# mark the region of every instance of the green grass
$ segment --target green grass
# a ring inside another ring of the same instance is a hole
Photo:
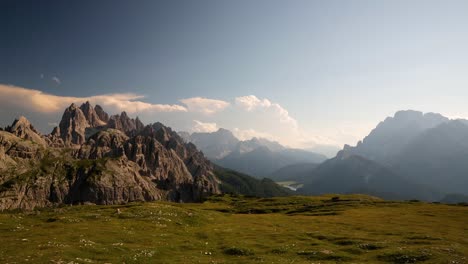
[[[221,192],[238,195],[246,195],[260,197],[267,197],[286,196],[293,195],[291,191],[278,185],[273,181],[267,178],[261,179],[257,179],[245,174],[235,171],[228,169],[217,167],[215,171],[216,176],[223,182],[220,184]]]
[[[220,196],[213,197],[202,204],[182,204],[162,202],[140,203],[117,206],[70,206],[38,210],[31,212],[0,212],[0,263],[468,263],[468,206],[402,202],[390,202],[366,196],[354,195],[331,199],[335,196],[305,197],[255,198]]]

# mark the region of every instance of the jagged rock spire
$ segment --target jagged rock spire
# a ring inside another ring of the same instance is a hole
[[[91,127],[97,127],[105,125],[107,122],[100,119],[95,110],[89,102],[88,100],[87,102],[81,105],[80,108],[84,114],[86,119]]]
[[[109,116],[103,109],[100,105],[96,105],[94,109],[94,110],[99,118],[101,121],[102,119],[102,121],[107,123],[109,120]]]
[[[60,131],[60,135],[64,142],[64,143],[68,145],[73,144],[83,144],[85,141],[85,132],[86,128],[90,126],[82,110],[73,103],[65,110],[59,125]]]
[[[6,128],[6,132],[7,131],[21,138],[33,141],[42,145],[45,146],[46,144],[45,140],[42,137],[41,133],[37,131],[26,117],[22,116],[19,117],[19,118],[14,121],[12,125]]]

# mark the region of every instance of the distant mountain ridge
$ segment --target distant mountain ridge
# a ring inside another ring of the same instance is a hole
[[[439,114],[433,113],[429,113],[423,114],[422,112],[411,110],[407,110],[405,111],[397,111],[393,117],[388,117],[383,121],[378,124],[376,128],[372,130],[368,136],[367,136],[354,147],[345,146],[345,151],[350,151],[355,154],[384,163],[387,163],[390,158],[398,154],[412,140],[426,130],[450,121],[449,119]]]
[[[438,200],[442,197],[439,193],[425,186],[408,181],[395,173],[390,169],[385,167],[374,161],[369,160],[357,155],[346,155],[342,153],[340,155],[321,164],[311,172],[308,180],[300,191],[302,193],[316,195],[330,193],[340,193],[344,194],[353,193],[359,193],[373,195],[386,199],[400,200],[405,199]]]
[[[254,138],[242,141],[237,139],[230,130],[220,129],[218,131],[210,133],[196,133],[190,134],[186,133],[182,133],[187,141],[191,142],[197,146],[210,160],[219,165],[228,168],[254,176],[259,177],[266,177],[273,172],[285,166],[300,163],[320,163],[327,159],[324,155],[304,150],[287,148],[276,142],[261,138]]]
[[[325,192],[360,192],[387,198],[410,198],[437,201],[445,194],[468,195],[468,122],[464,120],[451,120],[437,113],[425,113],[409,110],[396,112],[393,117],[389,117],[377,125],[364,140],[353,147],[346,145],[336,156],[308,172],[309,182],[304,185],[302,192],[312,194],[317,194]],[[301,178],[305,179],[302,172]]]
[[[298,183],[302,183],[310,181],[310,172],[314,170],[319,164],[313,163],[298,163],[290,165],[281,168],[275,171],[267,177],[277,182],[286,181],[293,181]]]

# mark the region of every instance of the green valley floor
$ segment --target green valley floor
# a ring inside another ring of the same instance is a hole
[[[162,202],[142,203],[114,206],[97,206],[93,205],[69,206],[37,210],[30,212],[0,212],[0,263],[454,263],[468,263],[468,206],[435,204],[419,202],[390,202],[367,196],[354,195],[340,196],[257,198],[222,196],[213,197],[201,204],[182,204]]]

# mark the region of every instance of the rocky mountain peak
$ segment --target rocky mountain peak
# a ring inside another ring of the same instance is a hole
[[[80,108],[83,113],[84,114],[86,119],[91,127],[97,127],[102,126],[106,124],[106,122],[100,119],[95,110],[89,102],[88,100],[87,102],[81,105]]]
[[[144,125],[141,121],[138,116],[137,116],[135,120],[135,124],[136,128],[137,131],[141,131],[144,127]]]
[[[94,112],[95,111],[97,116],[98,116],[101,121],[102,119],[102,121],[107,123],[109,120],[109,116],[103,109],[100,105],[96,105],[94,108]]]
[[[86,128],[90,127],[86,117],[82,110],[73,103],[65,110],[59,125],[60,131],[60,135],[66,145],[77,144],[83,144],[86,140],[85,136],[85,132]]]
[[[40,136],[27,119],[22,117],[17,120],[5,131],[0,132],[0,141],[8,145],[0,147],[0,184],[25,172],[34,173],[34,177],[27,181],[18,180],[9,188],[0,190],[0,210],[16,208],[28,209],[63,203],[71,204],[89,202],[99,204],[118,204],[134,201],[142,201],[165,200],[190,202],[199,201],[208,195],[220,193],[220,183],[214,172],[214,167],[194,145],[185,143],[172,129],[160,123],[155,123],[145,127],[139,118],[132,119],[124,112],[110,117],[106,125],[100,117],[106,118],[106,114],[101,107],[94,107],[87,101],[79,107],[73,104],[66,108],[59,125],[52,133],[44,137],[46,152],[37,144],[33,144],[28,140],[41,140]],[[67,176],[66,182],[55,180]],[[19,136],[27,139],[22,141]]]
[[[32,127],[32,126],[30,122],[26,117],[22,116],[18,117],[20,118],[15,119],[12,125],[7,130],[10,132],[16,131],[19,129],[24,128],[28,128],[36,130]]]
[[[20,138],[33,141],[44,146],[46,145],[46,143],[41,134],[37,131],[26,117],[22,116],[19,117],[19,118],[14,121],[12,125],[6,128],[6,131],[11,133],[15,135]]]
[[[388,117],[383,121],[381,122],[355,147],[348,149],[348,152],[352,152],[372,160],[376,160],[386,164],[391,157],[397,155],[411,140],[424,131],[449,121],[449,119],[437,113],[424,113],[419,111],[409,110],[405,110],[396,112],[393,117]]]
[[[134,119],[129,117],[125,111],[123,111],[119,116],[119,114],[111,116],[109,119],[107,126],[111,128],[117,129],[125,132],[126,133],[130,133],[135,134],[135,132],[141,131],[144,127],[143,123],[138,119],[140,118]]]

